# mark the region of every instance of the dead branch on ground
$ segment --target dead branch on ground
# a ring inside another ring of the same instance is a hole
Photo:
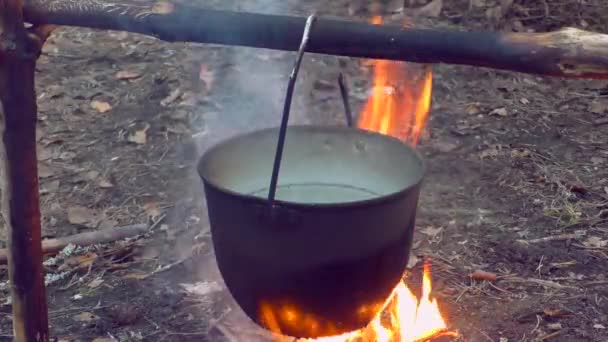
[[[53,239],[50,239],[42,241],[42,250],[43,254],[48,255],[56,253],[60,251],[70,244],[78,246],[86,246],[103,243],[107,243],[143,234],[149,231],[148,225],[144,224],[137,224],[128,226],[76,234],[71,236]],[[8,254],[6,250],[0,249],[0,264],[6,263]]]

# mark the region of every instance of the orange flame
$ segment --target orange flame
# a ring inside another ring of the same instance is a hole
[[[401,62],[374,60],[374,85],[372,93],[359,118],[358,127],[364,129],[395,137],[416,146],[427,122],[431,104],[432,84],[432,73],[430,67],[426,66],[421,71],[418,66]],[[447,325],[440,312],[437,301],[431,297],[432,290],[430,264],[425,262],[422,286],[422,295],[420,300],[408,289],[404,282],[398,284],[384,307],[362,308],[362,310],[374,310],[379,312],[374,320],[364,329],[340,335],[313,339],[301,339],[300,342],[346,342],[365,341],[388,342],[416,342],[440,335],[458,336],[456,332],[447,330]],[[277,342],[294,341],[280,335],[279,322],[300,328],[310,333],[327,332],[336,328],[330,323],[321,324],[321,320],[301,312],[289,305],[274,305],[264,302],[260,308],[260,316],[270,330],[274,332]],[[372,24],[382,24],[382,18],[378,16],[372,19]]]
[[[413,146],[417,144],[424,127],[427,121],[431,103],[432,85],[432,73],[429,66],[424,67],[421,74],[419,65],[383,60],[373,60],[374,70],[374,84],[371,96],[368,100],[360,116],[358,124],[359,128],[393,136],[409,143]],[[382,18],[377,16],[372,19],[372,24],[382,24]]]
[[[404,282],[400,282],[394,290],[385,307],[367,327],[361,330],[335,336],[324,337],[316,339],[300,339],[299,342],[346,342],[365,341],[388,342],[416,342],[440,335],[459,336],[456,332],[447,330],[447,325],[441,314],[437,301],[431,297],[432,288],[431,283],[430,263],[425,263],[424,268],[422,286],[422,294],[420,300],[408,289]],[[294,324],[305,324],[307,323],[295,318],[304,316],[301,312],[291,309],[282,308],[276,309],[266,303],[261,311],[267,323],[280,319],[283,321],[293,317]],[[275,342],[291,341],[293,340],[276,334]],[[267,324],[271,331],[280,334],[277,324],[274,330],[271,324]]]

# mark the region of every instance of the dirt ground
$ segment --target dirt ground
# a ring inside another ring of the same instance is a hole
[[[39,151],[44,237],[59,237],[86,231],[143,223],[152,225],[148,235],[113,243],[66,250],[46,262],[50,322],[53,336],[60,341],[268,341],[268,336],[245,318],[224,288],[213,257],[202,184],[195,172],[196,161],[209,146],[234,134],[278,125],[284,91],[295,54],[265,50],[164,42],[134,34],[61,28],[50,38],[38,63]],[[417,259],[430,258],[433,266],[434,293],[449,324],[467,341],[608,341],[608,82],[551,78],[468,67],[434,65],[433,105],[427,132],[418,147],[429,167],[421,195],[414,252]],[[455,1],[446,3],[435,23],[470,29],[549,30],[567,25],[608,33],[608,7],[592,0],[571,8],[566,0],[557,5],[542,1],[536,7],[517,0],[502,12],[498,1]],[[347,76],[355,112],[360,110],[371,87],[371,70],[357,59],[305,55],[293,107],[292,123],[343,125],[343,108],[335,80],[340,71]],[[205,7],[305,15],[315,8],[320,14],[366,19],[363,5],[345,1],[205,2]],[[0,264],[0,340],[11,340],[11,316],[6,267]],[[496,273],[496,282],[474,281],[470,275],[475,269]],[[422,261],[409,270],[419,280]],[[5,247],[5,235],[0,228],[0,247]]]

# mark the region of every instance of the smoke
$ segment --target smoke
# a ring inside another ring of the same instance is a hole
[[[193,216],[198,217],[191,223],[198,227],[196,239],[191,232],[177,244],[178,254],[187,255],[193,244],[202,244],[200,248],[204,253],[212,247],[202,182],[192,162],[198,159],[212,146],[231,136],[265,128],[279,126],[288,79],[296,57],[295,52],[276,51],[238,47],[214,46],[194,47],[201,55],[192,57],[194,61],[193,73],[212,84],[208,87],[201,87],[201,91],[205,91],[205,99],[195,110],[189,121],[190,128],[195,131],[191,140],[182,147],[183,158],[190,161],[191,174],[181,188],[191,202],[182,205],[194,207],[195,215],[191,215],[188,210],[178,210],[183,214],[174,216],[174,220],[186,220]],[[233,335],[233,340],[244,341],[265,341],[270,340],[266,332],[248,319],[225,289],[219,293],[210,294],[212,311],[208,307],[201,309],[199,320],[217,320],[211,334]],[[263,13],[293,14],[293,9],[289,2],[278,0],[255,0],[239,2],[223,2],[217,6],[205,2],[204,6],[216,9]],[[305,74],[307,56],[305,56],[291,109],[290,125],[309,123],[306,113],[306,96],[311,90],[311,85],[307,82]],[[198,281],[216,283],[224,286],[212,252],[193,259],[193,270]],[[197,69],[202,65],[207,70],[202,76]],[[175,279],[181,283],[185,280]]]

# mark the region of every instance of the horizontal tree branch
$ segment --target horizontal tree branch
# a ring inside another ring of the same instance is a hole
[[[547,33],[467,32],[444,30],[409,28],[332,19],[319,19],[312,33],[308,52],[332,55],[429,63],[444,63],[486,67],[527,73],[574,78],[608,78],[608,35],[569,28]],[[233,45],[280,50],[297,51],[306,19],[302,17],[219,11],[161,1],[152,3],[133,0],[26,0],[24,10],[27,21],[37,25],[45,24],[62,25],[126,31],[155,36],[161,40]]]

